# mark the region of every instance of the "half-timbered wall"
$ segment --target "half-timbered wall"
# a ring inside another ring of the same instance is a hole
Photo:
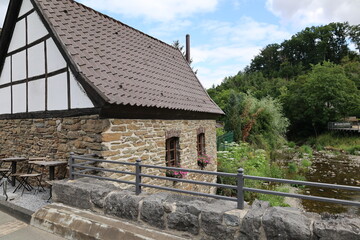
[[[15,27],[0,77],[0,114],[9,114],[44,111],[76,109],[79,108],[92,108],[94,106],[81,85],[76,79],[54,41],[35,10],[30,0],[23,0],[23,2]]]

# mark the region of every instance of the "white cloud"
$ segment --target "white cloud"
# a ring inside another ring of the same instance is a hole
[[[174,21],[165,22],[161,22],[161,23],[156,25],[156,27],[152,28],[148,31],[148,34],[157,38],[162,39],[164,40],[164,36],[165,37],[173,36],[175,32],[176,33],[191,26],[192,22],[189,20],[172,20]]]
[[[360,6],[360,0],[293,0],[295,1],[287,0],[267,0],[266,5],[268,9],[277,16],[280,17],[283,23],[291,23],[296,26],[303,27],[312,24],[327,24],[331,22],[343,22],[347,21],[351,24],[360,24],[360,16],[359,12]]]
[[[83,0],[79,1],[86,5],[99,10],[107,11],[112,13],[121,14],[127,17],[145,17],[146,19],[158,21],[169,21],[178,18],[182,18],[190,16],[197,13],[210,12],[215,10],[219,0],[150,0],[133,0],[129,1],[109,0]]]
[[[219,84],[227,76],[232,76],[243,70],[260,51],[264,47],[268,44],[277,42],[279,43],[291,36],[289,32],[276,25],[266,23],[258,22],[248,17],[243,17],[237,22],[213,21],[207,21],[202,23],[199,28],[204,35],[207,36],[207,43],[199,45],[194,44],[191,50],[191,55],[194,61],[194,69],[198,69],[198,77],[206,88],[210,87],[214,84]]]
[[[221,44],[230,42],[235,43],[239,45],[253,45],[254,42],[258,43],[267,43],[280,42],[290,37],[291,35],[290,33],[276,25],[267,23],[258,22],[248,17],[243,17],[237,22],[231,22],[209,21],[203,23],[201,27],[207,34],[211,34],[218,43]]]
[[[257,54],[258,54],[261,47],[257,46],[250,46],[246,47],[234,46],[213,47],[208,45],[208,46],[193,47],[191,50],[191,54],[193,58],[195,64],[203,63],[212,64],[220,64],[226,61],[245,62],[249,63],[252,58]],[[238,69],[238,71],[240,70],[242,69]]]
[[[202,83],[205,88],[210,88],[214,84],[216,85],[221,83],[222,80],[227,76],[232,76],[236,74],[249,64],[251,59],[257,54],[258,54],[261,47],[257,46],[250,47],[228,46],[213,48],[210,46],[203,46],[201,47],[195,47],[191,49],[191,53],[194,60],[193,65],[194,69],[198,70],[198,77]]]
[[[198,69],[197,77],[198,77],[202,84],[206,89],[211,88],[214,83],[215,86],[220,84],[225,77],[233,76],[237,74],[244,66],[240,64],[234,64],[232,65],[220,66],[217,68],[206,68],[201,67],[197,68],[194,69]]]
[[[2,28],[4,22],[7,9],[9,1],[7,0],[1,0],[0,5],[0,28]]]

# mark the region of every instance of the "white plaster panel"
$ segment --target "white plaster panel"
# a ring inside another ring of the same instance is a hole
[[[13,113],[21,113],[26,112],[26,84],[18,84],[13,86]]]
[[[66,67],[67,66],[66,62],[63,57],[56,45],[54,41],[52,39],[48,39],[47,42],[47,50],[48,68],[48,72],[52,72]]]
[[[45,74],[45,60],[44,43],[42,42],[28,49],[28,55],[29,73],[29,77],[37,76],[43,74]]]
[[[41,80],[31,81],[28,84],[28,108],[29,112],[38,111],[45,111],[45,79],[39,79]]]
[[[64,74],[60,74],[53,77],[48,78],[48,110],[64,110],[68,109],[67,88],[67,73],[62,73]]]
[[[11,88],[9,87],[4,88],[0,89],[0,100],[1,98],[0,105],[0,114],[10,114],[11,112]]]
[[[48,33],[48,32],[37,13],[35,12],[34,12],[27,17],[28,25],[28,43],[31,43],[47,35]]]
[[[25,50],[23,51],[13,55],[12,58],[12,70],[13,82],[18,80],[22,80],[26,78],[26,52]]]
[[[2,71],[0,79],[0,85],[8,83],[11,81],[11,72],[10,57],[7,57],[5,60],[5,61]]]
[[[26,13],[33,9],[33,6],[30,0],[23,0],[23,2],[20,10],[19,17],[20,17]]]
[[[93,103],[92,102],[81,85],[75,78],[75,77],[71,72],[70,77],[70,82],[71,102],[71,107],[72,109],[79,108],[90,108],[94,107]]]
[[[14,31],[10,44],[8,52],[12,52],[12,51],[16,50],[21,47],[24,47],[26,43],[26,32],[25,23],[25,19],[20,20],[22,21],[17,22],[15,27]]]

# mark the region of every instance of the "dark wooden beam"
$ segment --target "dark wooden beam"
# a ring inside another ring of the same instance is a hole
[[[101,109],[100,117],[105,118],[135,119],[153,119],[176,120],[198,120],[217,119],[222,115],[200,112],[178,110],[161,108],[149,107],[141,107],[126,105],[106,105]]]
[[[0,115],[0,120],[11,119],[37,119],[54,118],[58,118],[73,117],[89,115],[97,115],[101,112],[99,108],[88,108],[86,109],[74,109],[68,110],[50,111],[30,112],[26,113],[6,114]]]
[[[4,84],[0,86],[0,90],[2,88],[8,87],[14,85],[22,84],[24,83],[33,81],[46,78],[46,77],[49,78],[60,74],[65,73],[67,72],[67,68],[63,68],[52,72],[43,74],[41,75],[36,76],[27,78],[27,79],[20,80],[10,83]]]
[[[105,105],[108,100],[108,98],[82,74],[80,72],[77,65],[75,63],[70,54],[62,43],[59,36],[56,33],[55,28],[48,23],[51,22],[47,19],[42,10],[38,5],[36,1],[30,0],[44,25],[48,31],[55,43],[68,65],[71,71],[75,76],[76,80],[80,83],[92,102],[96,107],[101,107]]]
[[[6,15],[3,27],[0,40],[0,72],[2,72],[4,65],[6,57],[6,53],[7,53],[14,30],[16,21],[22,4],[22,0],[10,0],[8,10]]]

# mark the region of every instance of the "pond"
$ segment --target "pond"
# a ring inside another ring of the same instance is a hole
[[[323,153],[318,152],[314,154],[311,168],[305,175],[307,181],[327,183],[334,184],[356,186],[360,187],[360,156],[353,156],[342,154],[334,154],[322,152]],[[334,213],[346,213],[360,215],[360,208],[338,204],[334,204],[316,201],[302,200],[301,203],[305,211],[321,213],[323,212]],[[307,195],[335,198],[360,202],[360,192],[314,187],[308,186],[299,192],[299,193]]]

